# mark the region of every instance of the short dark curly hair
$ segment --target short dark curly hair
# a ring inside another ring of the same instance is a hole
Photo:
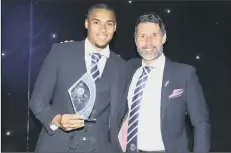
[[[103,9],[108,10],[113,12],[115,17],[115,22],[116,20],[116,14],[114,8],[112,7],[113,6],[108,3],[98,3],[93,5],[88,9],[87,16],[88,20],[89,18],[89,16],[94,9]]]

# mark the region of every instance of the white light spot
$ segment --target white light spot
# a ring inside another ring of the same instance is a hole
[[[53,38],[56,38],[57,36],[54,32],[52,35]]]
[[[8,130],[6,133],[7,136],[10,136],[11,134],[10,130],[9,132]]]
[[[5,56],[5,53],[0,54],[3,56]]]
[[[172,10],[168,9],[165,11],[169,14],[172,12],[170,11]]]
[[[198,54],[196,57],[197,60],[200,60],[200,56]]]
[[[132,1],[130,0],[127,2],[130,4],[132,4]]]

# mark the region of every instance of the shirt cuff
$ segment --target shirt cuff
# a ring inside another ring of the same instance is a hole
[[[50,128],[54,131],[58,129],[58,127],[56,125],[52,124],[51,123]]]

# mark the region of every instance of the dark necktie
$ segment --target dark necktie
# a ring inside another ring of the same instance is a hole
[[[91,66],[91,73],[93,78],[96,83],[97,79],[98,81],[100,77],[100,71],[99,73],[98,65],[97,65],[101,57],[101,54],[99,53],[94,53],[92,54],[91,55],[92,59]]]

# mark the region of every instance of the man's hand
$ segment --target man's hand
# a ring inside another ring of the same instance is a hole
[[[58,127],[63,129],[64,131],[68,131],[80,128],[84,126],[84,120],[83,116],[82,116],[78,114],[65,114],[61,115],[57,115],[52,122],[52,123]]]

